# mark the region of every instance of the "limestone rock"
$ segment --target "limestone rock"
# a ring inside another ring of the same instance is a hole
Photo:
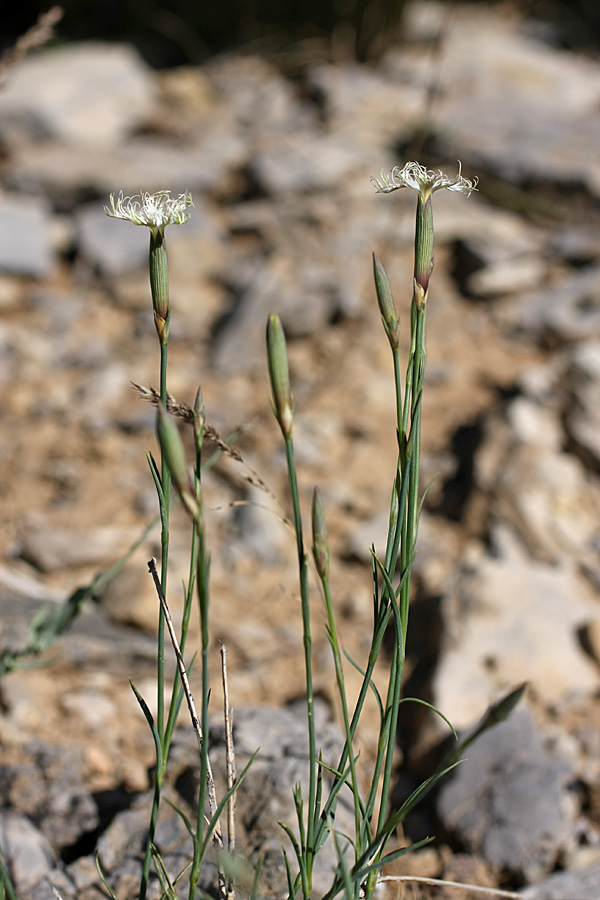
[[[529,881],[537,880],[552,869],[573,825],[577,812],[574,795],[569,792],[569,783],[575,776],[572,760],[561,757],[539,730],[527,709],[519,709],[506,720],[480,737],[467,751],[467,758],[455,771],[449,782],[442,787],[437,806],[443,824],[467,850],[480,855],[495,868],[521,874]]]

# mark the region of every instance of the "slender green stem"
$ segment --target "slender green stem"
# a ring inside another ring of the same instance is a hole
[[[397,629],[387,701],[390,713],[385,764],[383,778],[379,823],[380,829],[386,819],[393,764],[405,653],[408,622],[410,590],[410,571],[406,568],[411,566],[416,543],[418,524],[421,411],[421,397],[425,359],[424,335],[425,319],[425,309],[420,310],[413,303],[414,351],[411,355],[410,378],[411,397],[405,397],[405,409],[410,407],[410,431],[407,447],[407,455],[403,476],[404,482],[408,485],[406,503],[403,507],[403,536],[401,552],[402,575],[406,574],[400,590],[399,608],[400,630]]]
[[[197,585],[200,615],[202,666],[202,709],[201,713],[202,749],[200,764],[200,775],[194,843],[194,853],[190,875],[189,890],[190,900],[194,897],[200,872],[202,857],[201,849],[204,843],[205,815],[208,763],[208,709],[210,692],[209,675],[209,560],[207,552],[203,521],[197,525],[198,552]]]
[[[17,900],[17,897],[9,872],[0,853],[0,897],[4,900]]]
[[[164,691],[165,635],[165,623],[163,611],[159,608],[157,639],[157,710],[156,725],[163,749],[162,760],[157,760],[153,798],[143,868],[140,883],[139,900],[145,900],[152,858],[152,846],[154,841],[161,795],[166,769],[170,738],[172,734],[172,728],[165,729]],[[167,597],[167,579],[169,540],[169,517],[171,476],[164,455],[161,453],[161,476],[162,496],[160,500],[161,532],[161,568],[160,579],[163,595]],[[160,343],[160,401],[166,408],[167,396],[167,377],[168,345],[166,341]]]
[[[311,651],[312,647],[310,615],[307,556],[304,547],[300,506],[292,439],[290,434],[285,440],[288,474],[291,493],[297,546],[302,614],[306,689],[308,737],[309,743],[309,787],[306,838],[304,850],[305,860],[302,889],[306,900],[310,897],[312,886],[312,871],[315,849],[315,824],[320,812],[315,809],[316,791],[316,768],[317,764]]]
[[[167,597],[167,575],[168,567],[170,492],[171,478],[170,472],[163,454],[161,458],[161,481],[163,489],[164,503],[164,513],[162,517],[161,540],[161,571],[160,578],[163,595]],[[164,616],[161,609],[159,616],[157,644],[158,648],[157,661],[157,725],[161,738],[164,734],[164,670],[165,648],[165,627]],[[160,371],[160,401],[166,408],[167,400],[167,372],[168,344],[161,342]],[[166,767],[166,752],[163,758],[163,763]],[[161,772],[161,780],[165,774]]]
[[[346,742],[347,747],[352,747],[352,740],[346,690],[341,655],[331,597],[329,577],[321,578],[328,621],[328,631],[333,654],[336,677],[341,704]],[[361,837],[361,816],[359,786],[354,755],[351,751],[349,757],[350,774],[354,805],[356,846],[356,855],[360,856],[362,852]]]

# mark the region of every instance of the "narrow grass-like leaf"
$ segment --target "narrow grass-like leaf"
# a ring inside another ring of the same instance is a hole
[[[515,688],[491,705],[478,723],[460,742],[458,746],[450,751],[441,763],[441,767],[449,765],[459,757],[486,731],[505,720],[511,713],[521,700],[528,686],[527,681]]]
[[[160,853],[154,844],[151,846],[152,857],[157,875],[162,887],[163,891],[161,899],[166,898],[169,900],[177,900],[177,898],[174,887],[170,879],[164,862]]]
[[[294,899],[297,889],[295,887],[292,875],[287,852],[286,852],[285,848],[282,848],[288,886],[288,892],[290,900]]]
[[[258,900],[259,896],[260,883],[264,861],[264,856],[261,854],[258,859],[249,894],[248,900]]]
[[[355,896],[354,886],[352,882],[352,878],[349,866],[340,845],[338,833],[333,829],[333,838],[337,856],[338,858],[338,865],[340,870],[341,878],[345,892],[345,897],[349,900]]]
[[[372,691],[378,705],[381,718],[383,715],[383,703],[379,691],[370,677],[368,680],[368,684]],[[348,661],[363,678],[366,678],[366,672],[349,654],[346,650],[343,650],[344,655]]]
[[[435,785],[442,778],[462,762],[462,759],[435,773],[423,782],[407,799],[398,810],[385,821],[382,831],[389,833],[399,824],[421,799],[425,797]]]
[[[399,701],[400,705],[404,703],[415,703],[423,706],[431,710],[443,720],[448,726],[456,740],[458,740],[458,735],[448,718],[434,705],[420,698],[409,697],[403,698]]]
[[[146,702],[138,690],[130,679],[130,685],[133,691],[151,730],[155,745],[157,766],[158,767],[162,766],[163,755],[162,742],[155,722],[151,712]]]
[[[165,497],[161,480],[159,468],[153,455],[150,451],[146,451],[146,457],[157,492],[161,507],[164,506],[165,501]]]
[[[191,822],[189,818],[183,810],[176,804],[169,799],[165,797],[164,802],[170,807],[179,815],[183,822],[190,836],[193,840],[195,838],[195,834],[194,829]]]
[[[332,814],[332,810],[338,795],[344,786],[348,784],[348,780],[350,773],[350,766],[343,773],[339,773],[339,777],[335,780],[321,814],[321,829],[325,823],[326,825],[326,819]]]
[[[418,509],[418,520],[420,520],[421,515],[426,498],[431,488],[435,482],[439,477],[440,473],[436,473],[430,480],[424,489]]]
[[[362,882],[365,876],[371,872],[379,870],[388,864],[409,853],[428,845],[433,841],[433,837],[428,837],[406,847],[400,848],[391,852],[376,862],[369,865],[353,873],[353,879]]]
[[[100,852],[96,851],[95,856],[95,864],[101,880],[109,895],[112,900],[118,900],[114,892],[110,886],[105,876],[100,863],[99,857],[99,853]]]
[[[17,895],[11,878],[7,869],[1,852],[0,853],[0,884],[6,900],[17,900]]]
[[[222,797],[208,823],[202,846],[201,847],[200,858],[203,858],[218,822],[222,813],[230,799],[237,791],[243,782],[258,754],[258,748],[252,755],[234,784],[230,788]]]
[[[279,820],[278,824],[283,830],[288,837],[291,843],[295,853],[299,867],[302,871],[304,867],[304,862],[300,845],[291,827]]]
[[[320,815],[323,783],[323,767],[322,752],[319,753],[318,764],[316,774],[316,783],[315,804],[312,812],[313,818],[312,832],[314,836],[317,827],[318,829]]]

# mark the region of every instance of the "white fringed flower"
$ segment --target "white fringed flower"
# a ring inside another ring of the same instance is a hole
[[[115,201],[115,194],[109,195],[110,206],[105,206],[104,211],[108,216],[129,221],[137,225],[142,225],[163,231],[166,226],[171,224],[180,225],[186,222],[190,217],[186,210],[193,205],[191,194],[187,191],[179,196],[171,198],[169,190],[163,190],[152,194],[145,192],[128,197],[121,191]]]
[[[416,162],[412,161],[406,163],[402,169],[396,165],[389,173],[382,170],[378,178],[372,177],[371,181],[374,185],[377,192],[388,193],[406,187],[414,189],[425,199],[432,193],[443,188],[469,196],[477,187],[478,179],[476,178],[472,181],[463,177],[461,173],[461,163],[458,161],[458,173],[454,178],[450,178],[439,170],[429,170]]]

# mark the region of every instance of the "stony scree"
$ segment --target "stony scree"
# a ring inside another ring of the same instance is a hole
[[[107,220],[101,210],[111,191],[192,190],[195,204],[190,224],[168,232],[172,305],[170,391],[190,404],[201,381],[210,423],[240,448],[246,464],[223,458],[205,478],[212,555],[213,635],[230,645],[230,677],[241,755],[264,743],[272,772],[259,768],[242,805],[250,852],[267,847],[267,883],[281,886],[280,836],[270,818],[290,815],[289,779],[301,777],[301,711],[290,712],[289,703],[303,695],[302,647],[292,542],[276,503],[249,473],[258,471],[287,509],[284,459],[268,412],[263,318],[278,308],[288,332],[301,484],[323,486],[332,548],[332,577],[344,646],[363,664],[372,617],[368,547],[382,542],[397,451],[390,359],[374,301],[370,254],[375,249],[389,271],[407,342],[415,200],[404,190],[390,197],[374,196],[368,179],[428,136],[422,162],[482,178],[470,200],[435,194],[436,266],[431,286],[422,457],[424,484],[438,474],[428,494],[415,567],[415,621],[420,607],[425,644],[411,644],[408,665],[420,690],[463,730],[473,726],[491,701],[519,681],[527,679],[533,720],[514,720],[519,796],[509,808],[498,799],[495,819],[482,817],[461,839],[489,875],[499,865],[513,871],[511,884],[546,876],[529,897],[598,896],[598,793],[600,521],[598,406],[599,263],[598,212],[599,62],[549,45],[508,7],[461,6],[448,18],[442,4],[413,2],[407,6],[407,41],[368,69],[344,60],[315,59],[290,78],[273,63],[247,52],[168,72],[152,72],[130,48],[92,44],[41,50],[10,71],[0,96],[0,177],[0,357],[3,513],[0,605],[3,651],[23,648],[41,601],[67,598],[120,555],[156,514],[143,452],[154,447],[154,412],[129,388],[129,381],[156,386],[156,346],[147,287],[147,231]],[[145,563],[158,549],[153,531],[126,572],[87,607],[44,660],[53,668],[12,672],[2,681],[0,767],[13,774],[2,816],[18,816],[19,845],[6,854],[36,860],[22,897],[48,898],[49,877],[65,899],[92,900],[99,882],[86,841],[101,843],[119,898],[136,894],[153,744],[128,685],[129,676],[149,699],[157,694],[152,637],[157,608]],[[315,683],[320,696],[335,709],[334,672],[315,599]],[[440,741],[440,728],[423,718],[403,735],[408,782],[421,774],[418,749]],[[187,522],[173,511],[172,585],[187,577]],[[456,856],[444,838],[412,864],[424,874],[441,876]],[[160,825],[164,851],[176,870],[187,852],[178,822],[168,814]],[[379,722],[374,709],[360,734],[361,764],[368,767]],[[577,745],[577,762],[547,747],[548,724]],[[532,827],[516,849],[505,838],[513,809]],[[117,790],[130,804],[103,819],[96,799]],[[56,760],[77,750],[70,780]],[[177,764],[174,770],[193,786],[191,760]],[[287,708],[267,743],[275,715],[264,706]],[[548,835],[541,835],[534,809],[548,817]],[[540,768],[527,757],[527,743],[539,749]],[[210,658],[214,685],[220,681],[216,653]],[[84,854],[58,863],[59,853]],[[48,753],[31,749],[34,736]],[[359,678],[348,668],[352,691]]]
[[[531,714],[525,708],[514,713],[510,720],[497,726],[477,740],[466,753],[467,758],[440,792],[437,808],[443,827],[466,849],[481,856],[495,868],[519,874],[529,882],[538,880],[552,870],[574,827],[578,812],[575,794],[569,790],[576,777],[574,760],[562,757],[560,753],[537,727]]]

